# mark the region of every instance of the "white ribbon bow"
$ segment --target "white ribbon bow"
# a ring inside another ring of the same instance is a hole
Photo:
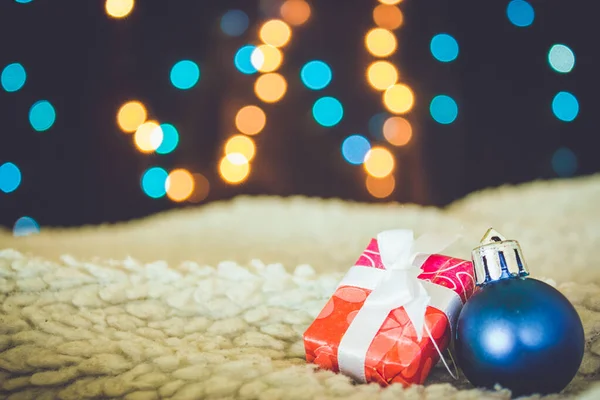
[[[420,342],[424,328],[431,337],[431,333],[425,325],[425,314],[431,298],[422,281],[417,278],[426,259],[415,260],[419,254],[438,254],[456,240],[457,236],[426,234],[415,240],[412,230],[391,230],[380,233],[377,237],[380,256],[385,270],[378,270],[366,267],[359,267],[358,273],[350,271],[341,284],[362,287],[361,281],[370,280],[374,287],[342,338],[338,350],[338,363],[341,371],[361,382],[366,382],[364,371],[366,354],[373,339],[392,310],[403,306]],[[435,347],[443,360],[442,354],[432,338]],[[444,359],[447,369],[453,376]],[[375,275],[376,282],[372,282]]]

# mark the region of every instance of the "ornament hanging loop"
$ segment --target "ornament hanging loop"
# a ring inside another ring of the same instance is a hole
[[[481,240],[480,245],[472,251],[472,259],[474,267],[476,284],[482,286],[504,279],[523,277],[530,275],[528,269],[523,257],[522,251],[518,242],[514,240],[509,240],[492,228],[490,228]]]

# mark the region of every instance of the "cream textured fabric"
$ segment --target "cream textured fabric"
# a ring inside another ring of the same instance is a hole
[[[193,209],[176,210],[129,223],[73,229],[44,229],[41,235],[14,239],[9,232],[0,232],[0,266],[0,397],[13,399],[156,398],[190,399],[211,398],[278,399],[510,399],[508,391],[486,392],[471,388],[464,380],[452,383],[444,369],[436,366],[425,387],[379,389],[377,385],[352,385],[345,377],[312,368],[304,363],[301,335],[332,292],[341,276],[355,261],[370,239],[383,229],[412,228],[418,234],[428,231],[462,232],[464,238],[446,252],[465,259],[489,226],[520,242],[532,274],[557,286],[576,305],[584,323],[588,346],[580,373],[563,395],[548,398],[577,397],[583,399],[599,399],[600,344],[600,175],[567,181],[539,182],[516,187],[505,187],[474,194],[443,210],[409,205],[368,205],[338,201],[300,198],[246,197]]]

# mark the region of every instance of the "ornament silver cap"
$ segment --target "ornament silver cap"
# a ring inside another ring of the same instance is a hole
[[[519,243],[514,240],[508,240],[492,228],[490,228],[481,240],[480,245],[472,250],[472,259],[474,268],[476,285],[481,286],[504,279],[529,276],[529,272],[525,263]]]

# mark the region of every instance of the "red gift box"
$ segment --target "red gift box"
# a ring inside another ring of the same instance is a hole
[[[436,254],[430,255],[419,254],[413,262],[422,266],[418,279],[423,282],[430,282],[429,287],[435,289],[430,294],[432,299],[425,312],[425,330],[429,334],[423,334],[420,340],[404,307],[394,308],[387,316],[377,332],[372,340],[364,357],[364,371],[363,378],[368,382],[377,382],[384,386],[394,383],[400,383],[406,386],[410,384],[423,384],[431,369],[440,359],[439,351],[443,352],[448,346],[451,340],[451,325],[457,316],[461,306],[473,292],[475,287],[472,262]],[[315,320],[304,334],[304,341],[307,361],[318,365],[324,369],[340,372],[338,352],[343,337],[372,290],[361,287],[341,284]],[[369,245],[358,260],[355,266],[386,270],[381,259],[377,239],[372,239]],[[443,296],[437,296],[441,291]]]

